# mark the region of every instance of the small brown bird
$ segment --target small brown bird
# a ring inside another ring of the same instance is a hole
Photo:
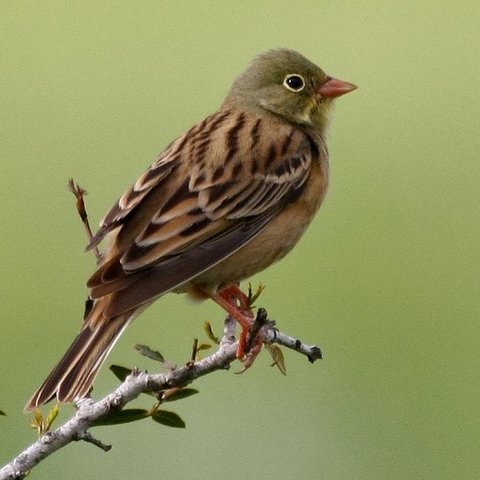
[[[244,338],[253,316],[237,283],[267,267],[287,254],[299,240],[314,216],[324,198],[328,182],[328,156],[325,137],[332,110],[332,100],[355,89],[354,85],[331,77],[296,51],[277,49],[260,54],[235,81],[221,108],[172,142],[150,167],[107,213],[88,248],[94,248],[108,235],[109,243],[97,269],[87,283],[93,304],[86,316],[81,330],[64,356],[26,405],[26,409],[32,409],[56,397],[60,402],[69,402],[88,393],[99,368],[116,341],[132,319],[163,294],[173,291],[213,299],[241,324]]]

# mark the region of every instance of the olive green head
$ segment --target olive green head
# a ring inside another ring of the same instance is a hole
[[[330,77],[319,67],[297,52],[287,49],[276,49],[264,53],[255,58],[245,71],[237,77],[226,100],[227,105],[233,103],[240,107],[263,110],[282,118],[288,122],[322,130],[327,126],[333,98],[357,88],[353,85]]]

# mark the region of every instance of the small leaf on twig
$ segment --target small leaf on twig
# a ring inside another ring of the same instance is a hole
[[[149,416],[149,412],[144,409],[135,409],[126,409],[117,411],[113,411],[109,413],[104,417],[97,420],[93,423],[93,426],[105,426],[121,424],[128,423],[141,420]]]
[[[39,437],[45,433],[45,432],[49,431],[55,419],[58,415],[59,411],[59,405],[57,404],[51,408],[46,418],[44,418],[42,412],[37,408],[34,413],[34,418],[31,420],[30,425],[31,428],[36,430]]]
[[[153,418],[151,419],[163,425],[175,428],[185,428],[186,425],[182,418],[177,414],[173,412],[164,410],[158,410],[150,416]]]
[[[43,416],[40,410],[36,409],[34,413],[34,418],[31,420],[30,425],[31,428],[36,430],[39,437],[42,435],[44,421],[43,423]]]
[[[273,360],[273,364],[270,366],[277,366],[277,367],[283,375],[286,375],[286,368],[285,361],[283,353],[280,348],[277,345],[267,344],[265,345],[271,356]]]
[[[134,347],[140,354],[150,359],[163,363],[165,362],[165,360],[161,353],[157,351],[152,350],[151,348],[145,345],[137,344],[135,344]]]
[[[110,365],[109,369],[110,369],[115,376],[121,381],[124,382],[128,375],[132,374],[132,369],[127,368],[119,365]]]
[[[165,402],[169,402],[183,399],[196,394],[200,392],[199,391],[195,389],[191,388],[183,388],[179,389],[170,389],[170,391],[166,391],[164,396],[163,399]]]
[[[57,404],[52,407],[52,408],[49,412],[46,419],[44,427],[46,431],[50,430],[51,427],[53,423],[57,417],[59,413],[59,405]]]
[[[254,307],[254,303],[260,296],[264,290],[266,286],[260,283],[259,284],[255,293],[252,293],[252,286],[249,282],[248,289],[248,305],[251,309],[252,308]]]
[[[209,344],[203,343],[199,345],[198,345],[196,349],[197,352],[207,350],[213,347]]]
[[[192,348],[192,352],[190,361],[192,364],[199,359],[199,352],[202,351],[207,350],[211,348],[211,345],[209,344],[204,343],[200,344],[199,343],[197,338],[195,338],[193,342]]]
[[[216,344],[219,344],[220,342],[219,338],[214,334],[211,324],[207,321],[205,321],[204,324],[204,330],[209,339]]]

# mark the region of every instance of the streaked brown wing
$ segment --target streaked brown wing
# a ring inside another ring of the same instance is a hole
[[[143,230],[151,218],[152,207],[158,211],[162,205],[162,201],[167,200],[174,194],[177,200],[182,193],[188,194],[187,190],[181,189],[183,185],[176,185],[172,178],[172,173],[180,167],[187,157],[198,157],[202,150],[206,137],[208,141],[208,134],[212,134],[231,118],[230,110],[217,112],[195,125],[189,130],[170,144],[157,158],[151,166],[135,183],[131,188],[127,190],[101,221],[100,228],[86,248],[90,249],[99,244],[105,236],[117,228],[122,227],[124,237],[128,237],[124,231],[128,231],[131,241]],[[119,245],[119,238],[116,237],[116,250],[121,250],[128,247],[128,241],[123,245]]]
[[[232,254],[256,236],[301,189],[308,176],[312,159],[318,152],[313,141],[300,131],[280,123],[268,126],[268,134],[261,128],[267,128],[258,117],[243,113],[237,114],[220,111],[187,133],[188,139],[182,137],[173,144],[119,201],[107,216],[101,229],[106,233],[120,227],[104,263],[99,267],[88,283],[93,298],[99,298],[107,294],[114,294],[106,314],[115,315],[132,309],[191,280]],[[101,233],[94,241],[102,237]]]
[[[164,151],[152,165],[137,181],[129,190],[127,190],[101,221],[99,229],[91,240],[86,249],[90,249],[96,246],[102,241],[105,236],[116,228],[125,224],[132,212],[140,207],[141,202],[155,190],[163,185],[171,174],[174,169],[178,167],[178,158],[175,154],[175,145],[181,142],[182,138],[180,138]]]
[[[203,242],[176,255],[165,258],[156,265],[143,270],[140,278],[124,290],[118,290],[114,293],[104,314],[113,317],[129,311],[139,305],[146,303],[160,295],[176,288],[196,277],[234,253],[250,240],[260,233],[273,216],[274,212],[251,218],[235,225],[228,230],[208,238]]]

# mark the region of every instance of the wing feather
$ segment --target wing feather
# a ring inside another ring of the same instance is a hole
[[[273,127],[257,116],[252,114],[219,111],[192,129],[170,145],[154,164],[120,199],[103,220],[101,228],[92,241],[91,246],[96,245],[106,234],[115,230],[112,246],[88,283],[93,299],[112,294],[108,315],[117,315],[144,303],[191,280],[229,256],[254,238],[302,188],[309,175],[316,150],[311,139],[300,130],[279,122]]]

